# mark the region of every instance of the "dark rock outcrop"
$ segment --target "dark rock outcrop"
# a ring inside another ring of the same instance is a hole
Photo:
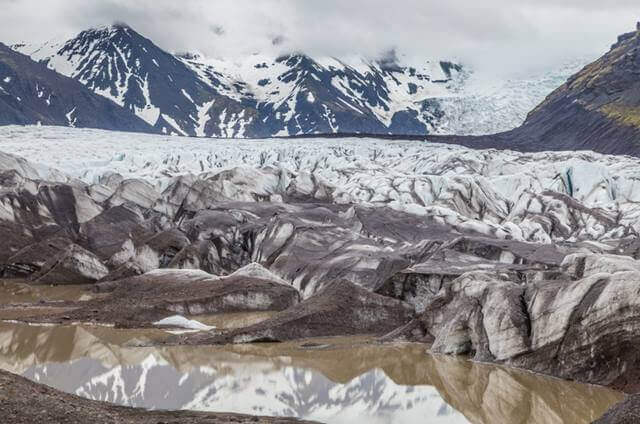
[[[593,424],[635,424],[640,422],[640,395],[630,395],[623,401],[606,412],[604,416],[594,422]]]
[[[474,148],[495,148],[528,151],[592,150],[601,153],[640,156],[640,83],[637,76],[640,71],[640,30],[620,36],[609,52],[584,68],[551,94],[529,114],[522,126],[504,133],[476,137],[442,136],[428,137],[432,141],[459,144]]]

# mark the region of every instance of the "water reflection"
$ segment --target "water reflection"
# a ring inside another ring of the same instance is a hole
[[[127,331],[95,327],[39,327],[0,323],[0,367],[65,391],[93,399],[153,409],[187,409],[236,412],[299,417],[333,423],[369,422],[374,423],[588,423],[602,415],[607,408],[622,398],[620,394],[608,390],[450,358],[427,356],[420,345],[376,346],[353,340],[333,340],[330,348],[301,347],[300,343],[217,347],[179,347],[141,348],[125,347],[139,340],[163,337],[162,331],[137,330]]]

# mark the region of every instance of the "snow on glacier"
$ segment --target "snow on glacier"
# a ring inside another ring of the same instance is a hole
[[[551,238],[541,227],[539,214],[550,216],[571,235],[565,238],[602,239],[621,237],[630,227],[639,230],[640,176],[637,171],[640,161],[635,158],[602,155],[590,152],[556,152],[526,153],[492,150],[476,150],[455,146],[416,141],[391,141],[375,139],[355,139],[241,140],[184,138],[57,127],[30,127],[11,126],[0,128],[0,151],[20,155],[36,163],[62,171],[89,184],[99,183],[103,176],[115,172],[127,179],[140,178],[149,181],[160,191],[169,185],[174,177],[187,174],[208,178],[224,170],[235,169],[262,192],[274,194],[281,183],[274,173],[260,170],[281,169],[299,176],[302,183],[311,174],[318,180],[335,187],[334,198],[341,201],[386,206],[416,214],[435,216],[439,221],[460,229],[471,229],[500,237],[542,242],[550,242]],[[570,210],[570,205],[548,193],[559,193],[580,203],[585,208]],[[612,231],[602,224],[602,217],[615,224]],[[571,230],[577,212],[580,220],[577,232]]]

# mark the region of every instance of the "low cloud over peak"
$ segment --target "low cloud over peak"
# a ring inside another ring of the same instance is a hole
[[[550,66],[567,58],[590,56],[595,57],[604,52],[620,33],[633,29],[640,16],[640,4],[635,0],[617,0],[605,6],[594,0],[487,0],[480,2],[469,0],[395,0],[327,0],[322,2],[291,0],[262,0],[253,2],[190,0],[182,2],[159,0],[100,0],[88,2],[81,0],[0,0],[0,40],[6,43],[43,41],[59,35],[69,36],[89,27],[123,21],[169,51],[197,51],[209,56],[227,57],[242,56],[257,52],[277,54],[294,51],[302,51],[313,55],[348,56],[356,54],[377,57],[384,52],[394,49],[409,57],[451,58],[471,63],[480,68],[505,71]]]

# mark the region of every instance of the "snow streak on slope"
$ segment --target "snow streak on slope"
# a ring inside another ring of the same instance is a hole
[[[554,240],[603,240],[636,234],[640,227],[640,177],[637,172],[640,160],[585,152],[547,152],[531,154],[492,150],[478,151],[450,145],[439,145],[426,142],[386,141],[373,139],[301,140],[265,140],[259,141],[174,139],[170,137],[125,134],[105,131],[43,127],[5,127],[0,129],[0,151],[22,155],[31,160],[63,171],[90,184],[100,183],[115,172],[126,178],[142,178],[152,182],[159,191],[169,186],[175,177],[188,174],[205,180],[225,170],[233,170],[239,181],[246,181],[268,197],[281,191],[282,178],[299,177],[297,181],[321,182],[336,188],[332,197],[340,202],[387,206],[420,215],[436,216],[438,220],[461,230],[472,230],[499,237],[548,243]],[[245,193],[249,187],[242,186],[236,192]]]

